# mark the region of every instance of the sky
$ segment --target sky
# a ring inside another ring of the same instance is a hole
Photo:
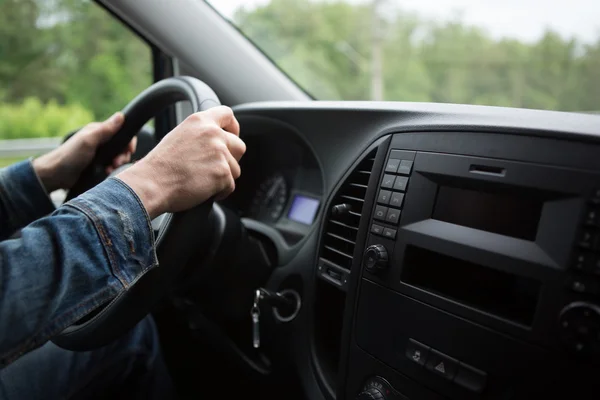
[[[462,15],[462,21],[485,29],[495,38],[510,37],[529,42],[538,40],[547,28],[551,28],[565,38],[576,38],[584,42],[595,42],[600,36],[600,0],[382,0],[389,5],[397,5],[403,9],[415,12],[426,18],[441,21],[455,18],[458,12]],[[248,9],[268,2],[268,0],[208,0],[224,16],[230,18],[235,10],[242,5]],[[366,0],[345,0],[352,3],[364,3]]]

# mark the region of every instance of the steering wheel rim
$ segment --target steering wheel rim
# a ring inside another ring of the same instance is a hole
[[[212,210],[213,199],[191,209],[173,214],[166,214],[155,240],[156,254],[160,265],[149,270],[116,297],[104,305],[92,316],[74,324],[64,330],[51,340],[57,345],[68,350],[85,351],[100,347],[113,341],[129,330],[150,312],[152,307],[165,295],[169,287],[188,260],[191,254],[198,249],[197,232],[202,227],[209,229],[208,221]],[[68,193],[67,201],[93,187],[106,178],[105,168],[115,156],[122,152],[129,142],[148,120],[167,107],[179,101],[189,101],[194,112],[202,111],[220,105],[219,99],[211,88],[203,82],[193,77],[174,77],[157,82],[136,96],[123,110],[125,117],[124,125],[109,141],[99,148],[93,162],[82,174],[78,181]]]

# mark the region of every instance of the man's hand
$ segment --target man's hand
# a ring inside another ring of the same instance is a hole
[[[116,176],[127,184],[137,193],[151,218],[155,217],[165,212],[176,212],[188,209],[207,200],[213,196],[224,198],[235,189],[235,180],[242,174],[238,163],[246,149],[244,142],[239,138],[239,125],[230,107],[220,106],[190,116],[178,126],[165,136],[161,142],[143,159]]]
[[[123,125],[124,115],[119,112],[103,122],[96,122],[88,124],[55,150],[33,160],[34,169],[48,192],[60,189],[68,189],[73,186],[85,168],[91,163],[99,146],[109,140],[119,129]],[[130,161],[136,146],[136,138],[134,138],[122,154],[118,155],[113,161],[112,165],[107,167],[106,172],[110,173],[114,169]]]

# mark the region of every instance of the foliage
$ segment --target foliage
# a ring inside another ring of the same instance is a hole
[[[76,104],[60,106],[56,101],[52,100],[43,105],[38,98],[31,97],[26,99],[20,104],[0,104],[0,139],[32,138],[62,136],[84,125],[93,120],[93,115],[87,110],[81,106]]]
[[[432,22],[398,8],[387,7],[385,15],[378,20],[373,18],[370,2],[354,3],[339,0],[325,1],[303,0],[272,0],[264,5],[251,9],[241,9],[234,15],[234,23],[286,71],[318,99],[370,99],[371,55],[375,31],[379,31],[383,57],[383,87],[385,100],[447,102],[576,111],[600,110],[600,38],[594,43],[582,43],[559,35],[549,29],[536,43],[527,43],[512,39],[496,39],[480,28],[463,23],[460,19],[444,23]]]
[[[152,83],[150,47],[108,13],[89,0],[0,0],[0,103],[18,104],[31,97],[36,97],[41,103],[56,102],[47,104],[51,108],[60,105],[73,105],[65,109],[81,111],[83,107],[89,111],[87,123],[94,119],[104,119],[123,107],[136,95]]]
[[[464,23],[459,18],[445,23],[433,22],[399,8],[387,7],[383,16],[374,19],[370,1],[316,0],[270,0],[260,6],[238,10],[233,19],[240,29],[302,86],[319,99],[365,100],[371,98],[372,50],[377,37],[382,50],[383,91],[385,100],[451,102],[563,110],[600,110],[600,38],[594,43],[582,43],[574,39],[562,37],[550,30],[536,42],[528,43],[509,38],[495,39],[484,30]],[[71,129],[95,119],[104,119],[120,108],[152,82],[150,47],[91,0],[0,0],[0,138],[63,135]]]

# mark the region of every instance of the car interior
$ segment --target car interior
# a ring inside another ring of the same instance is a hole
[[[468,399],[599,398],[600,358],[600,115],[516,108],[418,102],[346,101],[315,101],[207,2],[197,0],[157,1],[100,0],[96,3],[152,46],[154,82],[125,108],[127,133],[113,140],[97,161],[108,160],[139,131],[137,158],[143,157],[162,136],[190,114],[220,103],[232,107],[248,150],[241,162],[242,174],[231,197],[184,213],[160,217],[154,221],[160,263],[169,267],[133,285],[126,295],[56,337],[55,344],[80,351],[113,339],[150,311],[156,320],[167,365],[181,398],[323,399]],[[99,182],[92,170],[68,196],[75,195]],[[154,130],[141,127],[155,116]]]

